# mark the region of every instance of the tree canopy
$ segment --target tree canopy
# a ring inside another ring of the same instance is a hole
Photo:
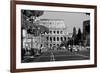
[[[74,26],[73,31],[72,39],[73,38],[77,37],[76,36],[76,28]]]
[[[22,10],[22,13],[28,17],[29,17],[33,16],[38,17],[42,15],[43,15],[43,11],[33,10]]]
[[[86,15],[90,15],[90,13],[85,13]]]
[[[27,29],[27,31],[29,34],[33,34],[35,36],[39,36],[40,34],[44,34],[45,32],[48,33],[49,32],[49,28],[42,25],[37,25],[33,26],[31,28]]]
[[[28,30],[26,31],[30,34],[33,34],[34,36],[38,36],[43,33],[47,32],[48,34],[49,30],[47,27],[46,27],[42,25],[40,25],[38,21],[34,21],[36,18],[37,17],[41,16],[42,14],[43,16],[43,11],[33,10],[24,10],[20,11],[23,13],[21,14],[22,20],[22,28]],[[35,18],[34,19],[30,17],[34,16]],[[28,20],[31,19],[32,21]]]

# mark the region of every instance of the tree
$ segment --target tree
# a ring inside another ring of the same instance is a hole
[[[42,16],[44,12],[43,11],[35,10],[23,10],[21,11],[22,15],[21,13],[22,19],[22,28],[26,29],[28,33],[33,34],[35,36],[39,36],[39,34],[41,34],[45,32],[49,33],[48,32],[48,28],[44,26],[40,25],[39,26],[39,22],[35,21],[37,17],[41,16],[41,14]]]
[[[76,28],[74,26],[73,31],[72,40],[71,43],[72,41],[74,46],[75,45],[77,44],[74,42],[78,41],[76,39],[77,36],[76,32]]]
[[[21,10],[21,20],[22,28],[26,29],[30,29],[32,27],[36,28],[35,27],[36,21],[35,23],[36,18],[42,15],[43,15],[44,12],[43,11],[33,10]]]
[[[78,44],[82,43],[82,33],[80,28],[78,29],[77,40],[78,40],[77,44],[80,45]]]
[[[85,14],[90,16],[90,13],[85,13]]]
[[[80,41],[82,37],[81,34],[82,36],[81,30],[79,27],[77,36]]]
[[[44,12],[43,11],[33,10],[22,10],[22,14],[23,14],[29,18],[29,22],[30,20],[31,22],[35,21],[36,17],[38,17],[42,15],[43,15]]]
[[[22,10],[22,13],[27,16],[29,17],[33,16],[38,17],[42,15],[43,15],[43,11],[35,10]]]
[[[50,30],[46,27],[39,24],[39,22],[36,21],[36,18],[42,15],[43,15],[43,11],[38,11],[38,10],[23,10],[21,11],[21,27],[22,29],[26,29],[28,34],[34,35],[33,36],[40,36],[40,38],[42,33],[47,32]],[[31,37],[31,46],[33,45],[33,38]],[[22,32],[23,33],[23,32]],[[31,48],[32,48],[32,47]]]
[[[72,39],[73,38],[77,37],[76,36],[76,28],[74,26],[73,31]]]
[[[49,32],[49,28],[42,25],[36,25],[35,28],[31,28],[26,31],[30,34],[33,34],[35,36],[39,36],[41,34],[48,33]]]

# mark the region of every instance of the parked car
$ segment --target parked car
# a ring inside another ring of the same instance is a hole
[[[71,52],[72,48],[71,45],[68,45],[68,50],[70,50]]]
[[[79,50],[77,46],[73,46],[73,48],[72,48],[74,52],[80,51]]]
[[[90,50],[90,47],[88,46],[85,48],[88,50]]]
[[[76,52],[79,51],[78,47],[77,46],[69,45],[68,48],[68,50],[72,52]]]
[[[45,47],[41,47],[41,53],[43,53],[47,51],[47,48]]]
[[[64,50],[67,48],[64,46],[62,46],[61,49]]]
[[[58,50],[65,50],[67,48],[64,46],[60,47],[55,48]]]

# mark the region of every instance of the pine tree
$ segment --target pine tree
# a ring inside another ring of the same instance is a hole
[[[78,29],[77,40],[78,41],[77,44],[80,45],[78,44],[82,43],[82,33],[80,28]]]
[[[76,28],[74,26],[73,31],[72,39],[71,43],[74,45],[76,45],[75,41],[76,39],[77,34],[76,33]]]

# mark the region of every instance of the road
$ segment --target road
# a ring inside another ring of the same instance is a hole
[[[26,63],[31,62],[43,62],[56,61],[62,61],[75,60],[86,60],[90,58],[89,53],[90,55],[89,51],[73,52],[72,52],[64,50],[49,50],[46,52],[41,54],[41,55],[34,58],[27,58],[22,62],[28,62]]]

